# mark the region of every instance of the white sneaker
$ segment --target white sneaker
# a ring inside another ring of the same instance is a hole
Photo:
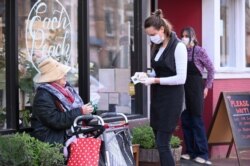
[[[202,164],[212,165],[212,162],[208,160],[206,160],[200,157],[197,157],[193,160],[196,162]]]
[[[212,162],[208,160],[206,160],[205,164],[210,165],[212,165]]]
[[[191,158],[189,154],[184,154],[180,156],[182,157],[181,158],[186,160],[190,160]]]

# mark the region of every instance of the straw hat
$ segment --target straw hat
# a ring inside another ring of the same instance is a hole
[[[50,57],[51,58],[46,59],[38,65],[38,69],[40,70],[40,74],[39,72],[33,79],[34,82],[36,83],[40,83],[53,82],[60,79],[64,77],[71,68],[70,67],[58,62]]]

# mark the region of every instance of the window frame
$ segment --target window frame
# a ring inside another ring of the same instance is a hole
[[[202,0],[202,20],[204,20],[202,23],[202,40],[203,46],[207,51],[214,64],[215,70],[215,79],[220,79],[243,78],[250,78],[250,68],[246,67],[245,38],[245,1],[233,1],[235,13],[235,23],[234,28],[235,30],[233,38],[236,42],[235,43],[235,54],[234,56],[236,60],[235,67],[221,67],[220,64],[221,61],[220,56],[220,36],[221,31],[220,12],[220,1]]]
[[[132,75],[137,71],[146,71],[147,67],[147,56],[141,56],[144,55],[148,55],[147,52],[147,48],[146,35],[142,27],[144,19],[143,16],[147,15],[144,9],[143,11],[142,5],[148,5],[142,0],[134,0],[134,59],[133,57],[134,63],[133,61],[134,65],[133,69],[131,66],[131,75]],[[148,105],[143,105],[143,101],[147,101],[148,97],[148,89],[144,86],[138,85],[140,86],[135,86],[135,110],[139,112],[134,114],[128,115],[128,118],[132,118],[147,117],[148,115]],[[81,77],[85,80],[81,80],[84,84],[82,84],[84,89],[82,90],[80,94],[83,99],[85,99],[84,102],[89,101],[90,97],[90,93],[89,89],[90,85],[89,78],[85,78],[89,76],[89,66],[88,64],[90,59],[89,54],[89,43],[85,43],[84,50],[85,50],[83,54],[81,55],[89,55],[85,57],[84,56],[83,64],[82,64],[84,68],[83,70],[87,70],[83,76],[84,77]],[[89,30],[85,27],[88,23],[89,22],[88,18],[88,4],[90,0],[86,0],[82,5],[85,15],[81,15],[84,19],[84,21],[82,21],[85,26],[83,27],[78,26],[79,30],[81,28],[86,28],[82,30],[85,32],[84,33],[84,37],[82,38],[89,38],[88,33],[89,35]],[[79,41],[79,49],[81,45],[82,45]],[[79,77],[79,81],[80,81],[80,75]],[[88,80],[88,82],[84,81]],[[111,9],[106,9],[109,10]]]
[[[17,0],[6,0],[6,46],[5,44],[6,50],[6,109],[7,113],[6,117],[7,123],[7,129],[0,130],[0,133],[3,134],[11,133],[19,131],[30,131],[32,128],[25,128],[20,129],[19,124],[19,94],[18,67],[18,7]],[[77,47],[78,51],[79,77],[78,81],[79,85],[79,93],[85,103],[90,100],[90,94],[89,87],[90,89],[89,70],[89,50],[89,40],[88,33],[89,29],[88,20],[88,6],[89,0],[84,1],[78,0],[78,10],[77,8],[78,16],[77,20],[78,22],[78,45]],[[148,55],[148,49],[146,37],[142,25],[145,17],[147,16],[142,5],[148,5],[146,1],[140,0],[134,0],[134,25],[135,25],[134,29],[135,33],[134,48],[135,55],[133,61],[134,59],[135,66],[131,73],[138,71],[146,71],[147,67],[147,56],[142,55]],[[135,97],[136,99],[135,104],[138,114],[133,114],[127,117],[130,119],[135,119],[149,116],[148,115],[148,106],[142,101],[148,101],[148,92],[146,87],[140,85],[135,87],[136,93]],[[82,56],[87,54],[88,56]]]
[[[7,127],[6,131],[18,130],[19,128],[19,110],[18,105],[19,101],[18,84],[18,30],[17,28],[18,22],[17,18],[18,12],[17,0],[9,0],[11,1],[6,1],[6,53],[6,117]]]

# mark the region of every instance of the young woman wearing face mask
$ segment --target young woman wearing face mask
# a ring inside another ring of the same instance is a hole
[[[159,8],[150,16],[145,20],[144,24],[145,32],[149,37],[152,43],[151,48],[151,60],[152,72],[147,74],[151,77],[144,79],[143,84],[147,85],[151,85],[151,94],[150,117],[150,124],[154,131],[157,148],[159,152],[160,156],[160,160],[161,166],[174,166],[175,164],[170,148],[170,139],[177,125],[181,113],[184,109],[184,84],[186,79],[187,65],[187,51],[185,45],[177,38],[176,33],[172,31],[171,24],[167,20],[163,18],[162,12]]]
[[[208,149],[206,133],[202,116],[203,111],[204,99],[207,95],[208,89],[212,87],[212,83],[214,78],[214,68],[212,63],[207,54],[205,49],[199,46],[196,37],[194,29],[191,27],[185,27],[181,32],[182,41],[186,45],[188,53],[188,60],[187,79],[185,85],[186,106],[186,110],[182,113],[181,118],[183,132],[184,136],[184,140],[186,147],[186,153],[181,156],[182,158],[187,160],[194,159],[195,162],[212,165],[212,164],[208,159]],[[207,79],[204,85],[202,75],[205,68],[207,71]]]

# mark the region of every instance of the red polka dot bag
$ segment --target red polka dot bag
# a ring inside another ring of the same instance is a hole
[[[70,166],[98,166],[99,162],[99,156],[100,152],[101,140],[100,139],[92,138],[77,138],[76,140],[71,143],[70,148],[70,157],[69,157],[67,165]]]
[[[76,121],[82,120],[86,118],[87,117],[80,117],[75,119],[74,125],[71,130],[72,130],[73,136],[68,139],[65,143],[64,150],[64,155],[67,160],[67,166],[98,166],[99,164],[100,155],[100,151],[102,143],[102,139],[98,137],[103,133],[104,129],[105,128],[101,125],[94,125],[86,126],[78,125]]]

